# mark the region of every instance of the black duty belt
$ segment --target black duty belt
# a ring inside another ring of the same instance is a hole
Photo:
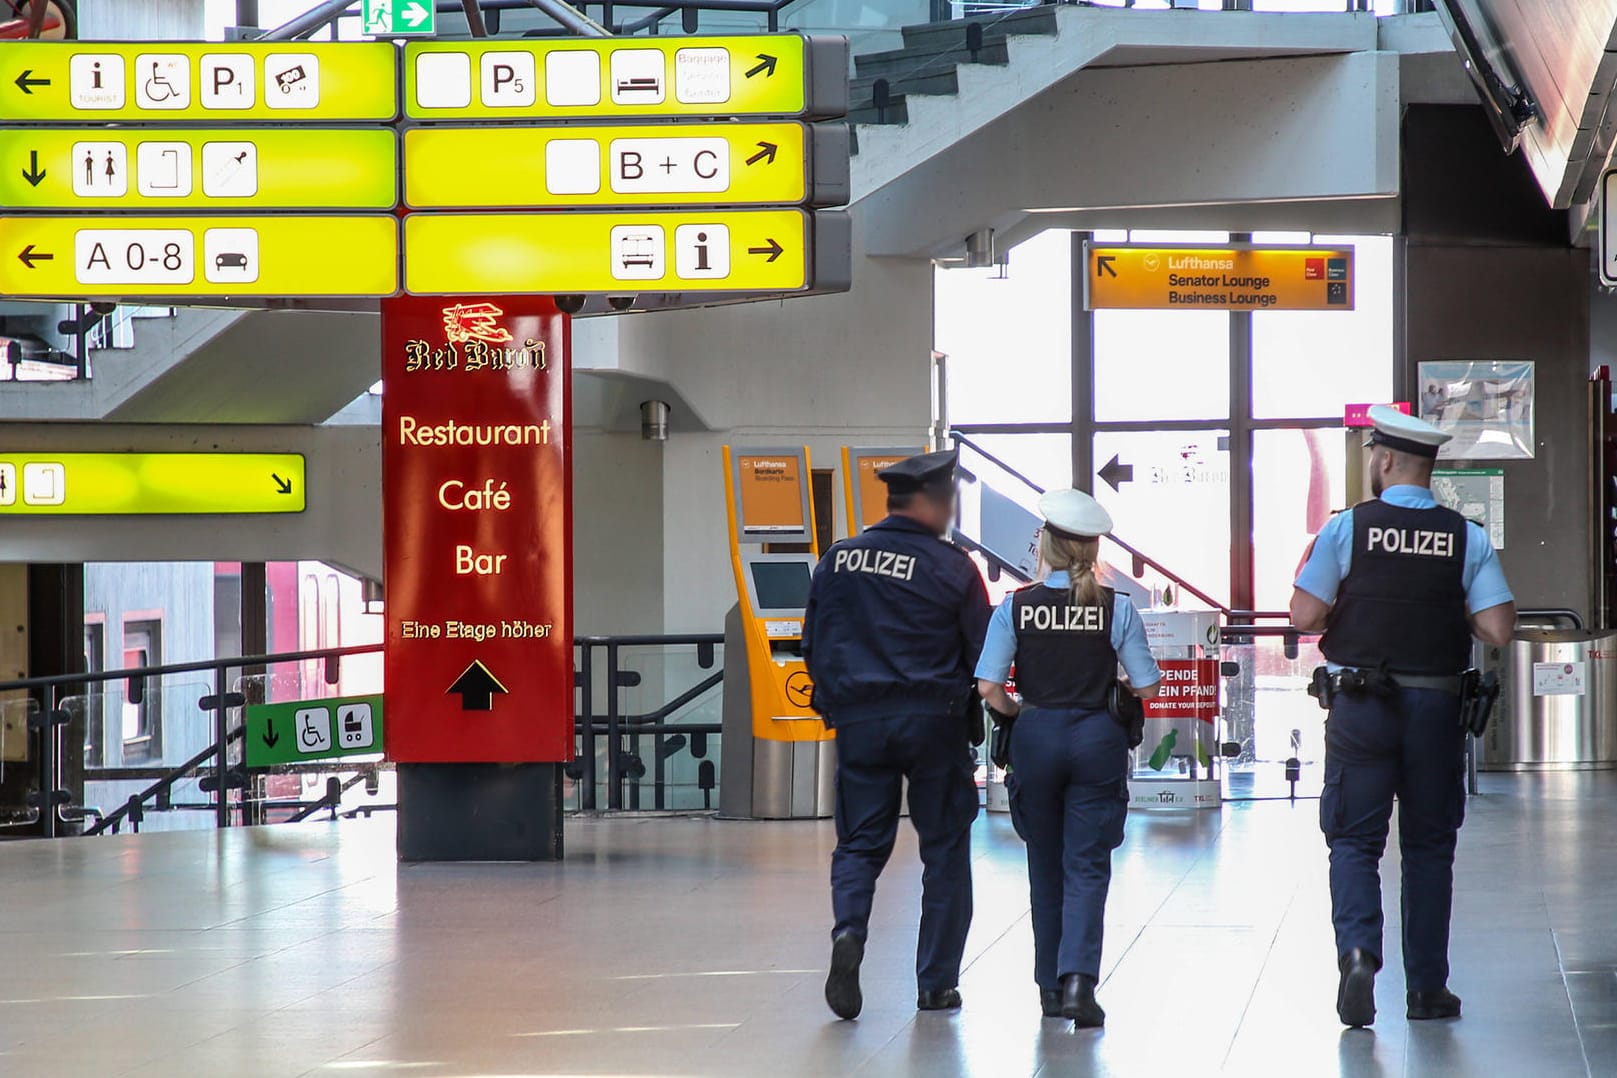
[[[1458,696],[1462,693],[1462,675],[1433,676],[1393,674],[1392,678],[1400,688],[1431,690]]]

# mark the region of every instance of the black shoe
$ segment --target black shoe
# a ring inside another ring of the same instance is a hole
[[[859,971],[864,952],[864,940],[850,932],[844,932],[833,937],[831,964],[825,987],[825,999],[831,1010],[841,1019],[848,1020],[856,1018],[862,1010],[862,995],[859,982]]]
[[[960,1009],[963,1003],[961,995],[956,987],[944,990],[920,991],[917,997],[917,1009],[921,1011],[939,1011]]]
[[[1374,981],[1381,964],[1375,957],[1362,949],[1356,948],[1341,957],[1339,964],[1341,975],[1337,1005],[1338,1016],[1344,1025],[1354,1028],[1368,1027],[1374,1023],[1375,1015]]]
[[[1097,1028],[1104,1025],[1106,1014],[1095,999],[1096,978],[1083,974],[1073,974],[1062,977],[1062,998],[1060,1012],[1063,1017],[1073,1020],[1077,1028]]]
[[[1461,999],[1445,987],[1436,991],[1426,992],[1411,991],[1407,993],[1408,1020],[1426,1020],[1451,1019],[1460,1017],[1462,1008]]]
[[[1045,1018],[1057,1019],[1066,1017],[1062,1014],[1062,1005],[1063,995],[1060,990],[1048,990],[1040,989],[1041,1010]]]

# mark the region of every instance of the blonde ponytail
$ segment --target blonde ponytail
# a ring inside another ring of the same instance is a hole
[[[1076,606],[1099,606],[1104,600],[1103,588],[1096,575],[1099,544],[1098,539],[1077,538],[1056,534],[1047,527],[1040,533],[1040,557],[1051,570],[1068,571],[1070,582],[1070,602]]]

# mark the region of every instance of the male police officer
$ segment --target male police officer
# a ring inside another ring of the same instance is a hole
[[[958,1009],[960,965],[972,911],[969,832],[979,806],[964,714],[991,611],[981,574],[967,555],[945,541],[954,515],[956,452],[912,457],[878,473],[887,486],[889,516],[860,535],[837,544],[823,557],[813,579],[803,630],[803,653],[815,685],[814,706],[837,731],[836,821],[838,839],[831,870],[835,924],[826,1002],[839,1017],[852,1020],[862,1009],[859,973],[876,882],[892,851],[899,821],[902,779],[909,779],[909,809],[924,866],[922,911],[917,954],[918,1009]]]
[[[1485,530],[1437,504],[1429,488],[1434,460],[1449,434],[1387,406],[1371,408],[1370,477],[1375,499],[1336,516],[1321,530],[1297,578],[1290,614],[1298,629],[1325,632],[1321,645],[1330,667],[1319,679],[1329,708],[1321,824],[1330,848],[1330,878],[1340,977],[1337,1010],[1345,1026],[1369,1026],[1375,1017],[1374,978],[1383,961],[1379,870],[1395,796],[1399,802],[1403,947],[1409,1019],[1458,1018],[1462,1001],[1447,988],[1454,852],[1465,805],[1460,677],[1469,665],[1472,635],[1495,647],[1509,643],[1515,627],[1515,604]]]

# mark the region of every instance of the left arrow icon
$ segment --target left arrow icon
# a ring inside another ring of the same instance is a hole
[[[32,78],[32,69],[24,69],[14,82],[25,94],[33,95],[33,87],[51,86],[51,80],[47,78]]]
[[[53,254],[36,250],[31,242],[20,251],[18,257],[29,269],[35,268],[35,262],[54,260]]]
[[[37,187],[42,180],[47,177],[47,171],[38,167],[38,150],[30,150],[29,167],[22,172],[23,178],[32,186]]]
[[[505,695],[509,692],[492,673],[479,660],[474,660],[446,691],[446,695],[457,694],[462,697],[462,709],[468,711],[492,711],[492,696]]]

